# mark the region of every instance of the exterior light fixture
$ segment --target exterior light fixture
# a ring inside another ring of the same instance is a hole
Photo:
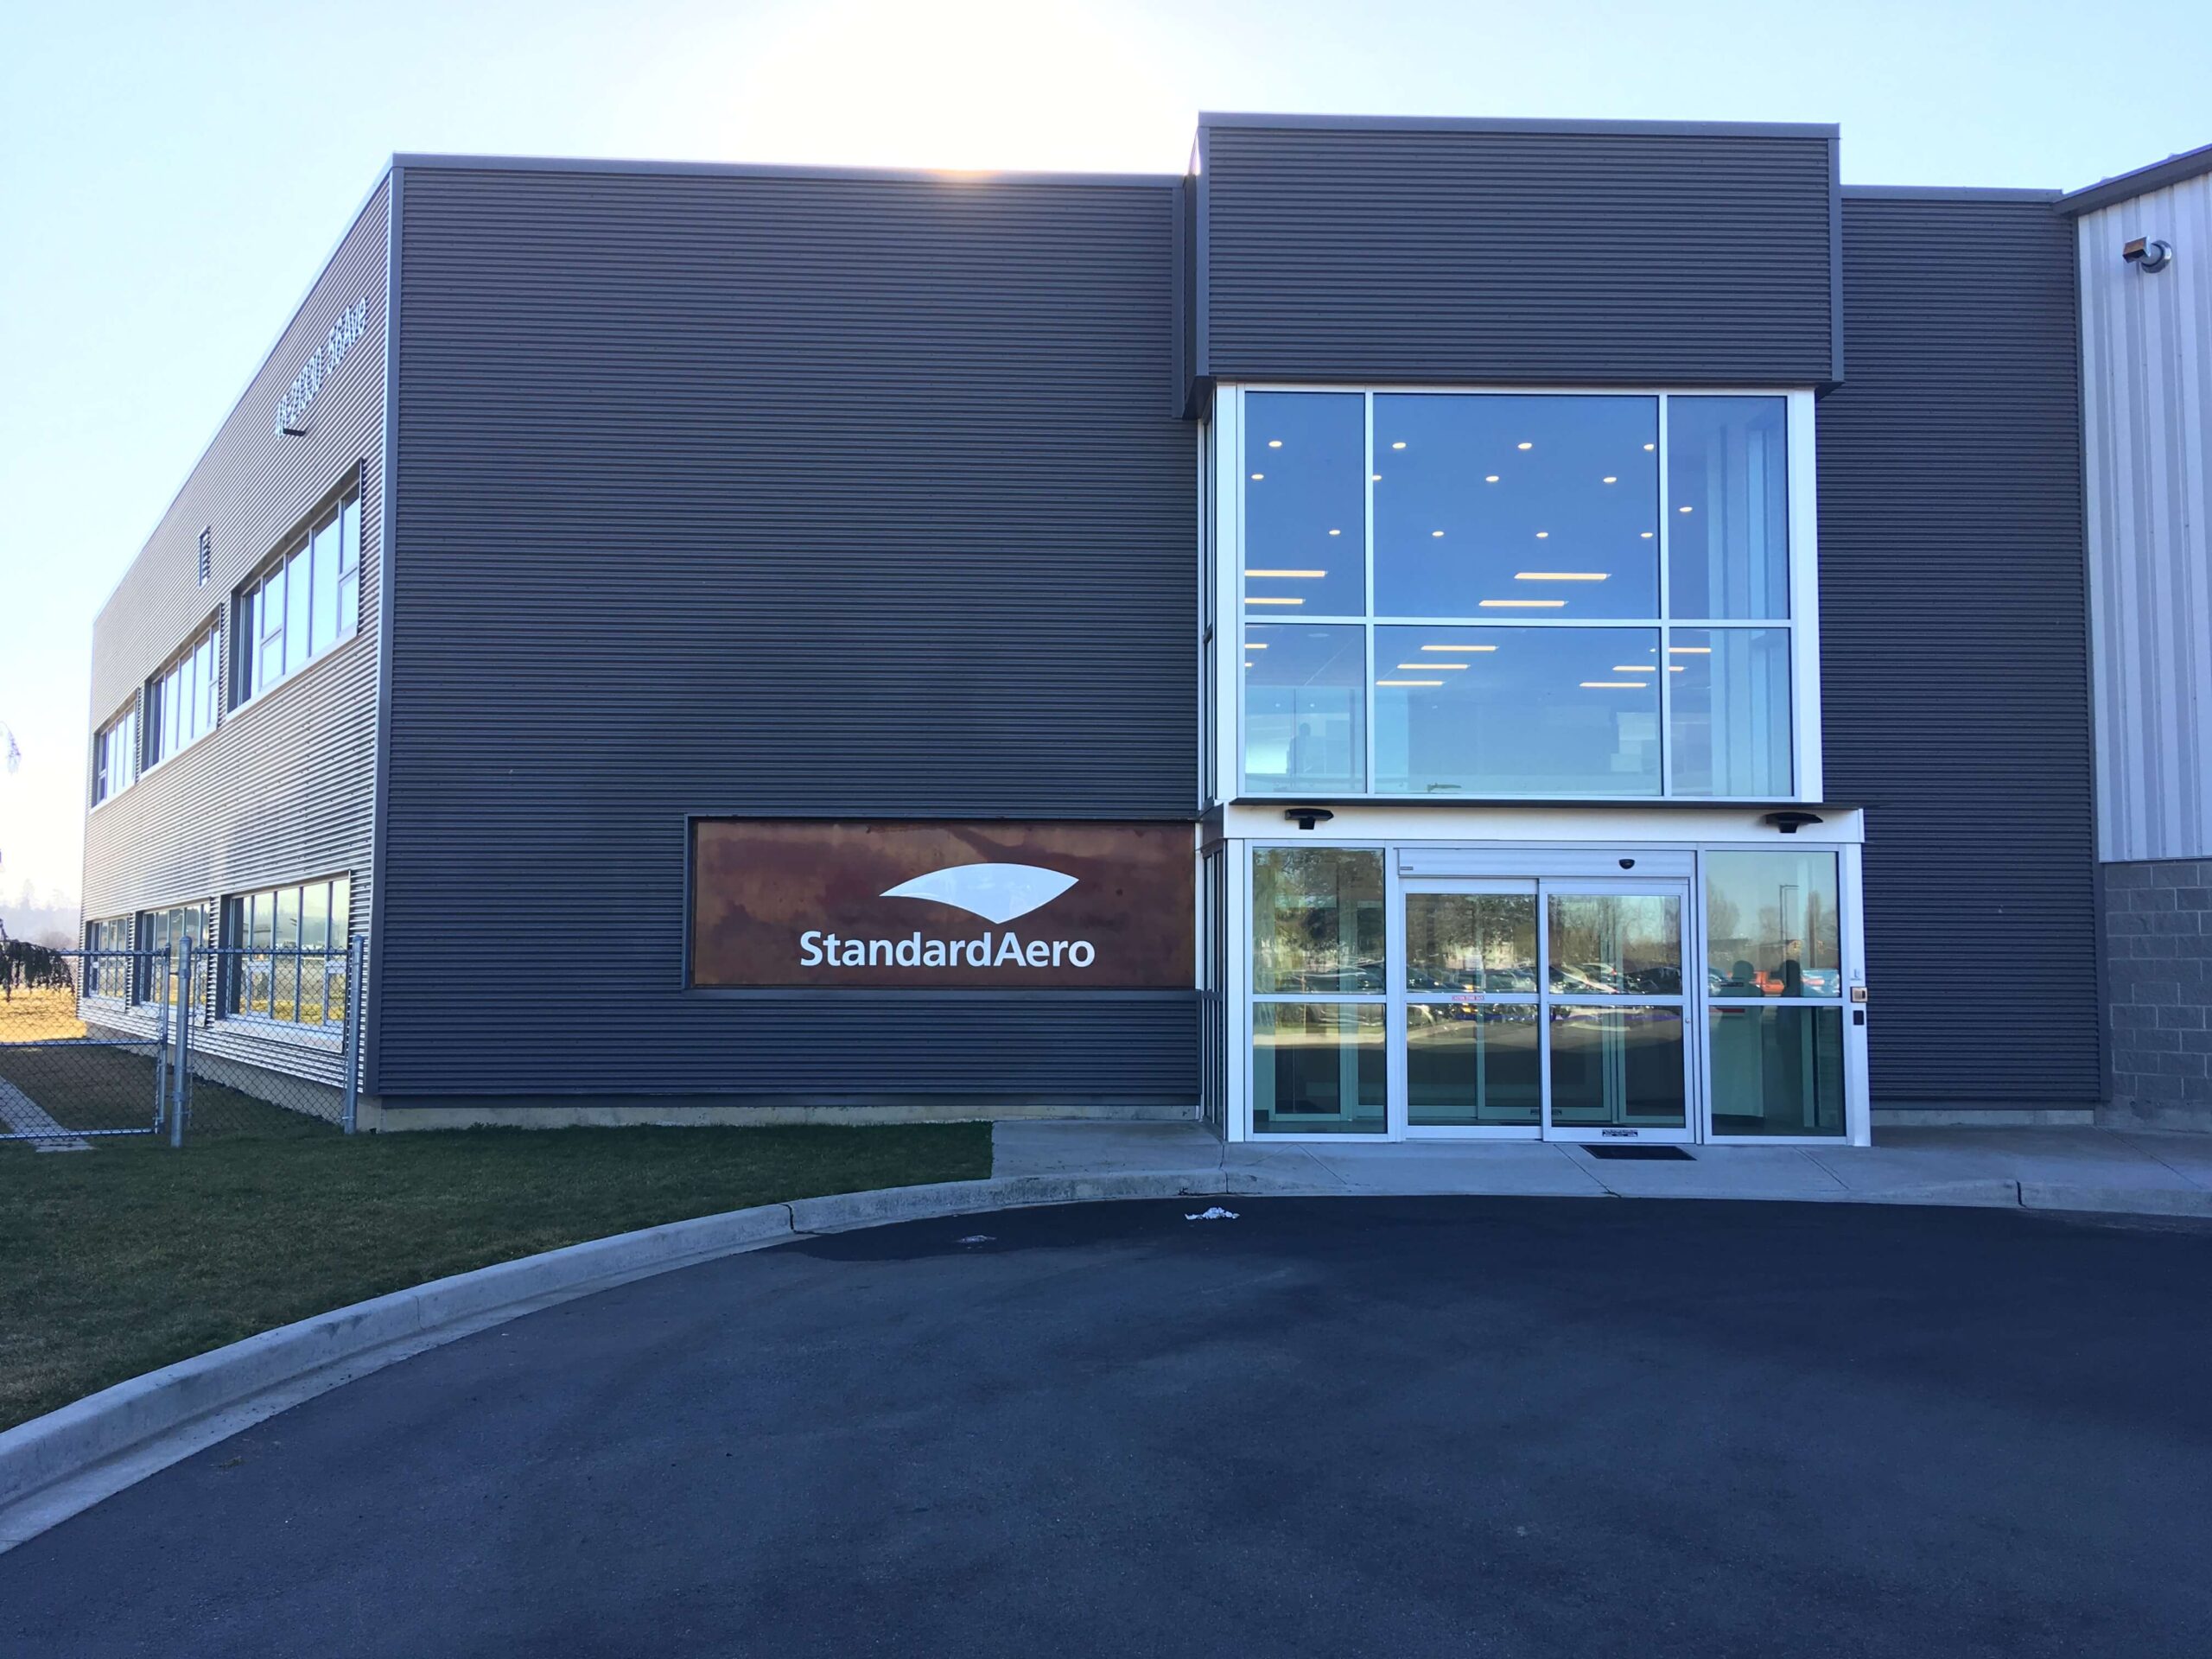
[[[1292,821],[1302,830],[1312,830],[1317,824],[1330,821],[1334,816],[1332,810],[1324,807],[1300,805],[1285,809],[1283,817]]]
[[[2162,240],[2148,239],[2138,237],[2125,244],[2122,258],[2146,274],[2160,271],[2171,263],[2174,251],[2170,244]]]
[[[1762,822],[1773,827],[1783,834],[1794,834],[1804,826],[1821,823],[1825,821],[1817,814],[1798,810],[1783,810],[1764,814]]]

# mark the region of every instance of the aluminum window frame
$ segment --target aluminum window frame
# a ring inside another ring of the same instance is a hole
[[[225,697],[226,618],[219,610],[211,615],[142,683],[138,702],[137,778],[144,778],[181,755],[217,731],[226,712]],[[189,685],[188,667],[203,645],[211,648],[207,686],[210,705],[207,721],[188,737],[181,734],[175,747],[157,754],[154,751],[162,736],[161,709],[165,700],[165,689],[173,681],[180,687]]]
[[[94,730],[88,772],[89,810],[96,810],[132,786],[141,775],[143,688],[135,690],[125,706]],[[109,781],[118,767],[124,774],[118,783]]]
[[[343,1030],[348,993],[337,998],[334,1011],[330,993],[331,963],[346,962],[354,934],[352,918],[354,874],[348,869],[223,894],[219,900],[213,947],[221,963],[213,999],[215,1019],[226,1024],[279,1033],[333,1034]],[[296,931],[304,925],[306,893],[319,887],[334,891],[337,883],[346,883],[346,901],[342,912],[334,902],[327,910],[325,945],[315,950],[297,941],[287,947],[272,944],[264,953],[242,935],[242,906],[266,897],[274,906],[285,893],[294,895],[300,907]],[[305,961],[321,958],[324,973],[323,1018],[312,1023],[298,1017]],[[240,995],[240,982],[252,958],[264,957],[270,966],[270,1012],[251,1007],[250,998]],[[288,957],[293,963],[293,1016],[286,1019],[274,1014],[277,964]]]
[[[1362,735],[1364,788],[1351,798],[1379,804],[1439,803],[1436,796],[1376,790],[1375,632],[1383,626],[1656,629],[1662,661],[1670,655],[1672,630],[1784,630],[1789,644],[1790,776],[1785,791],[1755,795],[1681,792],[1675,786],[1672,675],[1659,676],[1660,791],[1599,798],[1587,790],[1453,796],[1450,804],[1466,805],[1489,801],[1604,800],[1627,805],[1660,802],[1721,805],[1819,801],[1824,791],[1821,727],[1815,406],[1812,388],[1681,385],[1438,386],[1415,384],[1258,381],[1217,386],[1213,417],[1214,607],[1217,636],[1233,627],[1232,649],[1217,652],[1215,799],[1243,803],[1348,798],[1336,791],[1254,790],[1245,775],[1246,715],[1243,678],[1247,626],[1337,625],[1363,627],[1366,672]],[[1376,397],[1395,395],[1481,397],[1640,397],[1656,402],[1658,498],[1656,616],[1632,618],[1387,616],[1375,611],[1374,416]],[[1358,394],[1363,400],[1364,612],[1255,619],[1244,606],[1244,400],[1249,393]],[[1705,618],[1669,615],[1669,404],[1675,398],[1757,397],[1782,400],[1784,408],[1788,615],[1782,618]]]
[[[226,607],[232,637],[240,642],[225,676],[224,712],[238,713],[360,636],[360,602],[365,551],[361,543],[365,492],[360,467],[354,467],[340,487],[326,495],[232,591]],[[305,617],[309,645],[297,664],[283,667],[265,681],[259,676],[265,645],[275,641],[281,663],[289,659],[291,600],[287,580],[283,607],[272,607],[265,604],[270,582],[303,550],[309,550],[309,595]],[[335,523],[338,527],[339,563],[335,578],[335,633],[320,651],[313,650],[315,616],[312,548],[318,534]],[[349,507],[355,518],[352,565],[345,564],[344,520]],[[342,601],[349,576],[354,600],[349,609]]]

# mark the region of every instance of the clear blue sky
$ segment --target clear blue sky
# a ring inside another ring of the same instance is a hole
[[[933,166],[1180,170],[1197,110],[1840,121],[1846,181],[2073,188],[2212,140],[2212,36],[2202,0],[1794,5],[1782,0],[1662,5],[1279,0],[882,0],[331,4],[199,3],[20,6],[0,45],[0,714],[18,732],[24,766],[0,781],[0,895],[13,900],[23,882],[77,893],[91,621],[394,149]]]

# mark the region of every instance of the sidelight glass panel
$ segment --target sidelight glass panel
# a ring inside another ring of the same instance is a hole
[[[1782,619],[1789,617],[1786,401],[1779,397],[1675,397],[1669,399],[1669,613],[1688,619]]]
[[[1276,793],[1365,792],[1364,715],[1365,628],[1357,625],[1316,626],[1248,625],[1243,665],[1245,779],[1249,790]]]
[[[1712,1007],[1709,1012],[1713,1134],[1720,1135],[1843,1135],[1845,1132],[1843,1033],[1844,1009],[1840,1006],[1782,1005]]]
[[[1248,613],[1276,620],[1287,610],[1311,615],[1358,615],[1364,610],[1364,398],[1357,393],[1252,393],[1245,398],[1243,588]]]
[[[1255,993],[1383,992],[1386,953],[1382,860],[1378,851],[1328,848],[1262,849],[1254,855],[1254,988]]]
[[[1382,1134],[1387,1128],[1385,1012],[1382,1004],[1259,1003],[1254,1005],[1253,1123],[1255,1133]]]
[[[1541,1009],[1532,1003],[1493,1005],[1409,1002],[1407,1007],[1407,1070],[1408,1124],[1417,1127],[1535,1126],[1541,1122]]]
[[[1465,396],[1381,393],[1375,397],[1373,465],[1376,613],[1396,616],[1637,618],[1657,616],[1657,399],[1646,397]]]
[[[1834,998],[1842,995],[1837,858],[1834,852],[1754,851],[1710,853],[1705,859],[1709,993],[1717,998]]]
[[[1549,988],[1554,994],[1576,995],[1680,995],[1682,991],[1681,904],[1670,894],[1593,894],[1554,893],[1548,899]]]
[[[1681,1128],[1687,1125],[1683,1017],[1679,1007],[1618,1005],[1552,1005],[1549,1012],[1552,1123],[1560,1128],[1608,1127]]]
[[[340,570],[337,598],[337,638],[342,639],[353,637],[358,627],[359,573],[359,502],[358,498],[346,501],[341,514]]]
[[[1789,631],[1780,628],[1674,629],[1669,635],[1670,728],[1674,751],[1674,789],[1678,795],[1766,798],[1787,797],[1792,790]]]
[[[1410,627],[1379,627],[1376,645],[1376,770],[1378,791],[1444,797],[1549,795],[1579,798],[1655,796],[1660,790],[1659,632],[1655,629]]]
[[[1538,990],[1535,915],[1536,901],[1534,893],[1410,893],[1406,896],[1406,988],[1411,992],[1457,991],[1533,995]]]

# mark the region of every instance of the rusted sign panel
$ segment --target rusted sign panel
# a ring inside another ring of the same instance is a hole
[[[1176,824],[699,819],[694,824],[690,982],[699,988],[1189,989],[1193,983],[1194,845],[1191,826]]]

